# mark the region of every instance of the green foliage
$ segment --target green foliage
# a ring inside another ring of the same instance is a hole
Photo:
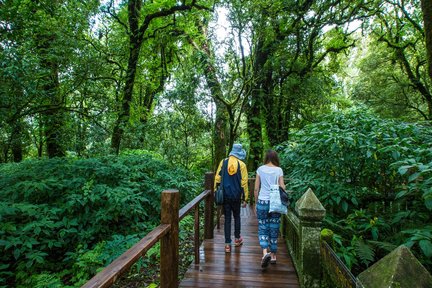
[[[416,244],[418,245],[424,255],[432,262],[432,228],[431,226],[428,226],[417,229],[412,229],[401,231],[405,234],[410,237],[408,238],[406,243],[404,244],[408,247],[411,248]]]
[[[397,171],[411,156],[416,155],[415,159],[422,159],[422,163],[432,160],[428,146],[432,136],[427,127],[419,125],[409,124],[379,119],[363,108],[355,108],[346,113],[342,112],[331,114],[322,121],[308,126],[292,135],[292,140],[280,146],[282,165],[293,179],[291,186],[296,190],[305,191],[307,187],[311,187],[325,206],[339,208],[335,213],[347,212],[351,209],[358,207],[367,207],[367,196],[381,198],[387,195],[394,195],[396,187],[405,187],[400,185],[406,180]],[[427,185],[424,189],[425,193],[430,182],[425,178],[423,182],[418,180],[416,184]],[[425,174],[430,172],[426,166],[421,166]],[[417,175],[413,170],[412,182]]]
[[[25,285],[29,285],[26,287],[49,288],[59,288],[64,287],[64,285],[58,275],[46,273],[40,273],[42,274],[38,274],[30,275],[32,276],[28,279],[24,279],[24,280]]]
[[[360,100],[384,117],[412,120],[431,120],[431,101],[429,89],[432,80],[427,72],[427,56],[425,41],[423,41],[425,31],[421,23],[423,22],[421,8],[418,1],[407,0],[404,5],[394,2],[382,2],[373,19],[366,21],[369,25],[365,25],[359,40],[361,44],[358,48],[358,53],[353,57],[356,69],[355,77],[348,80],[352,82],[350,97]]]
[[[145,255],[139,259],[137,263],[122,277],[122,280],[118,281],[114,284],[114,287],[124,287],[129,286],[129,283],[133,283],[131,285],[142,287],[159,287],[160,283],[159,274],[160,276],[160,242],[157,242],[153,247],[149,249]],[[192,262],[194,258],[194,227],[195,221],[192,213],[186,216],[179,222],[179,240],[180,244],[179,249],[179,277],[185,273]],[[203,219],[202,216],[200,226],[202,227],[203,223]]]
[[[122,235],[113,235],[110,240],[98,242],[91,250],[85,248],[85,245],[78,245],[78,246],[75,252],[67,253],[68,257],[66,259],[71,261],[73,264],[71,270],[71,275],[73,275],[71,282],[76,286],[80,286],[86,283],[89,279],[122,254],[128,249],[138,242],[142,238],[137,234],[124,236]]]
[[[360,272],[366,267],[386,254],[390,248],[406,243],[413,248],[416,255],[425,266],[431,268],[431,251],[430,227],[425,225],[431,222],[432,176],[432,154],[430,148],[432,141],[432,134],[428,125],[414,124],[380,119],[365,108],[356,108],[343,112],[337,112],[327,116],[321,122],[310,125],[292,135],[292,140],[279,146],[282,166],[289,180],[288,189],[295,191],[294,198],[299,198],[308,187],[312,188],[326,209],[326,224],[340,236],[340,242],[336,241],[336,251],[353,271]]]
[[[93,274],[100,264],[105,265],[123,252],[127,247],[153,228],[160,220],[160,194],[164,189],[175,188],[181,191],[181,206],[191,200],[198,188],[197,183],[190,180],[184,170],[171,168],[164,162],[154,159],[148,155],[130,156],[94,158],[78,160],[67,159],[35,160],[0,166],[0,195],[3,200],[0,204],[0,246],[4,252],[0,257],[2,265],[1,276],[18,286],[29,279],[28,275],[37,274],[41,271],[59,272],[67,267],[75,277],[70,281],[79,281]],[[17,277],[11,277],[6,271],[14,272]]]
[[[355,247],[356,251],[356,253],[358,256],[361,262],[367,266],[372,262],[374,262],[375,258],[375,253],[371,246],[369,245],[360,238],[356,243]]]

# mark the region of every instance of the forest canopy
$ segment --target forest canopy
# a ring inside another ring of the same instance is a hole
[[[384,1],[231,1],[141,1],[78,1],[1,1],[0,22],[1,41],[0,162],[18,162],[30,158],[74,156],[87,157],[119,153],[126,149],[143,149],[159,153],[172,163],[187,168],[211,168],[225,156],[235,141],[241,142],[248,148],[248,166],[252,171],[259,164],[264,150],[289,139],[290,133],[332,111],[341,110],[363,103],[371,107],[381,116],[409,121],[428,121],[432,118],[431,75],[431,10],[429,1],[388,0]]]

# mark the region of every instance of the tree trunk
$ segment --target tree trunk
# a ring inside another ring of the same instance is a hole
[[[13,159],[14,162],[21,162],[23,158],[22,139],[22,120],[17,120],[13,125],[12,129],[11,138],[11,144]]]
[[[49,67],[50,73],[49,78],[44,86],[44,90],[49,102],[49,108],[43,113],[44,119],[45,135],[46,141],[47,153],[49,158],[65,156],[64,145],[64,133],[63,135],[64,122],[63,101],[59,93],[58,64],[48,61],[43,61],[45,67]]]
[[[86,149],[87,135],[87,131],[88,125],[84,118],[84,116],[80,115],[78,115],[77,124],[76,142],[75,147],[76,152],[79,157],[82,157]],[[84,99],[86,98],[88,93],[86,88],[86,86],[82,92],[83,96],[83,97],[79,103],[79,109],[82,111],[86,110],[85,109]]]
[[[65,120],[64,115],[64,102],[59,90],[60,85],[58,75],[58,64],[53,56],[51,46],[55,39],[56,35],[37,35],[38,41],[38,49],[42,71],[46,71],[47,75],[42,79],[43,83],[42,88],[44,93],[47,109],[41,113],[43,119],[44,133],[46,141],[47,153],[49,158],[65,156],[64,141],[64,134],[63,132]]]
[[[42,158],[43,154],[44,140],[43,124],[43,117],[44,116],[40,115],[38,120],[40,127],[36,130],[38,130],[38,135],[36,136],[35,134],[35,142],[37,146],[38,156],[38,158]]]
[[[265,97],[263,87],[265,87],[264,66],[268,58],[269,54],[264,45],[264,40],[261,36],[257,44],[254,58],[255,58],[253,70],[255,81],[252,85],[250,105],[248,105],[247,114],[247,131],[249,136],[250,142],[248,161],[248,171],[255,171],[262,162],[263,149],[262,126],[264,119],[264,115],[262,115],[263,105],[263,97]]]
[[[254,92],[251,96],[251,102],[247,110],[247,130],[249,137],[250,143],[248,159],[248,171],[255,171],[262,162],[263,148],[261,118],[262,120],[261,113],[260,104],[261,100],[261,96],[259,92],[258,93]]]
[[[129,121],[130,111],[130,107],[133,96],[133,92],[137,67],[142,40],[146,29],[145,26],[143,31],[140,31],[139,21],[140,17],[142,1],[140,0],[128,0],[128,11],[129,35],[129,50],[128,67],[127,67],[125,83],[123,90],[123,96],[116,121],[114,125],[111,143],[111,147],[115,154],[119,154],[121,142],[124,132],[125,127]]]
[[[432,80],[432,1],[430,0],[421,0],[421,6],[423,14],[424,26],[426,45],[428,64],[428,70],[430,79]]]
[[[263,103],[264,101],[263,110],[263,116],[266,120],[265,121],[268,141],[271,147],[272,147],[279,143],[279,119],[283,116],[279,113],[281,108],[279,104],[279,98],[274,93],[272,77],[272,69],[269,69],[266,74],[266,78],[263,82]]]
[[[227,136],[231,138],[232,133],[228,131],[227,127],[229,120],[229,118],[226,106],[221,99],[224,99],[222,88],[216,73],[217,69],[213,64],[215,60],[214,54],[210,46],[210,42],[207,37],[202,44],[197,44],[193,39],[189,39],[190,42],[195,49],[200,55],[200,61],[203,66],[204,76],[212,98],[214,100],[216,108],[215,115],[215,120],[212,139],[213,143],[213,171],[216,171],[219,163],[227,154],[226,148],[228,143],[232,143],[233,139],[227,139]],[[204,36],[208,37],[205,27],[201,26]]]
[[[3,163],[7,163],[8,161],[8,155],[9,149],[8,145],[5,145],[1,148],[3,148],[2,151],[3,159],[1,159],[2,164]]]
[[[123,94],[122,104],[115,123],[112,136],[111,147],[116,154],[118,154],[120,150],[120,146],[125,127],[129,121],[130,111],[130,107],[133,96],[133,91],[135,80],[137,64],[138,64],[140,47],[141,47],[141,42],[135,41],[137,39],[131,39],[130,42],[129,60],[128,63],[126,79]]]
[[[223,103],[219,99],[223,99],[223,94],[221,86],[219,82],[215,73],[215,67],[212,66],[209,54],[211,52],[207,49],[205,57],[205,61],[204,74],[208,87],[215,102],[216,109],[215,116],[214,130],[213,135],[214,159],[213,167],[215,172],[220,161],[227,156],[226,149],[227,142],[226,135],[228,116],[226,110]]]
[[[227,146],[226,132],[227,118],[227,114],[222,104],[216,100],[216,114],[214,126],[213,140],[214,152],[214,156],[213,171],[216,171],[218,163],[227,156],[226,146]]]
[[[129,56],[126,79],[123,93],[123,97],[117,119],[114,125],[111,143],[111,147],[117,155],[120,150],[121,141],[124,133],[124,130],[129,120],[130,114],[130,107],[133,96],[133,92],[138,61],[141,47],[144,40],[144,36],[151,23],[154,19],[160,18],[172,15],[179,11],[187,11],[195,7],[195,0],[192,5],[187,5],[183,4],[179,5],[176,4],[169,8],[161,8],[157,11],[151,14],[147,14],[142,21],[141,9],[144,2],[141,0],[128,0],[128,20],[129,48]]]
[[[427,104],[428,108],[427,119],[425,120],[432,120],[432,96],[429,91],[427,87],[424,83],[422,83],[420,78],[412,71],[410,64],[405,55],[403,48],[396,48],[395,53],[396,51],[396,56],[397,58],[401,63],[406,72],[409,79],[416,90],[420,93]]]
[[[281,110],[281,114],[284,116],[280,118],[280,132],[281,142],[285,141],[289,139],[289,132],[291,119],[292,107],[292,100],[288,99],[284,105],[284,110]]]

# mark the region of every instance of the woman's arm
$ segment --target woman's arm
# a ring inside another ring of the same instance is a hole
[[[254,199],[255,203],[257,202],[258,198],[258,194],[260,186],[260,178],[258,174],[256,176],[254,188]]]
[[[281,186],[285,191],[286,189],[286,187],[285,187],[283,175],[279,177],[279,186]]]

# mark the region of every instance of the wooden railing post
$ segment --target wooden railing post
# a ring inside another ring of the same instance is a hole
[[[205,175],[205,190],[209,190],[211,191],[210,196],[206,197],[205,204],[205,216],[204,223],[205,221],[204,230],[204,238],[207,239],[213,239],[214,235],[213,236],[214,224],[214,173],[212,172],[207,172]]]
[[[160,281],[161,287],[167,288],[178,287],[178,277],[179,255],[179,199],[180,195],[178,190],[166,190],[162,192],[161,201],[161,224],[169,224],[171,228],[169,233],[162,238],[160,244],[160,253],[161,257],[160,268]]]
[[[200,224],[199,213],[200,209],[199,205],[196,205],[194,211],[194,254],[195,264],[199,264],[200,259],[199,248],[200,244],[199,246]]]

